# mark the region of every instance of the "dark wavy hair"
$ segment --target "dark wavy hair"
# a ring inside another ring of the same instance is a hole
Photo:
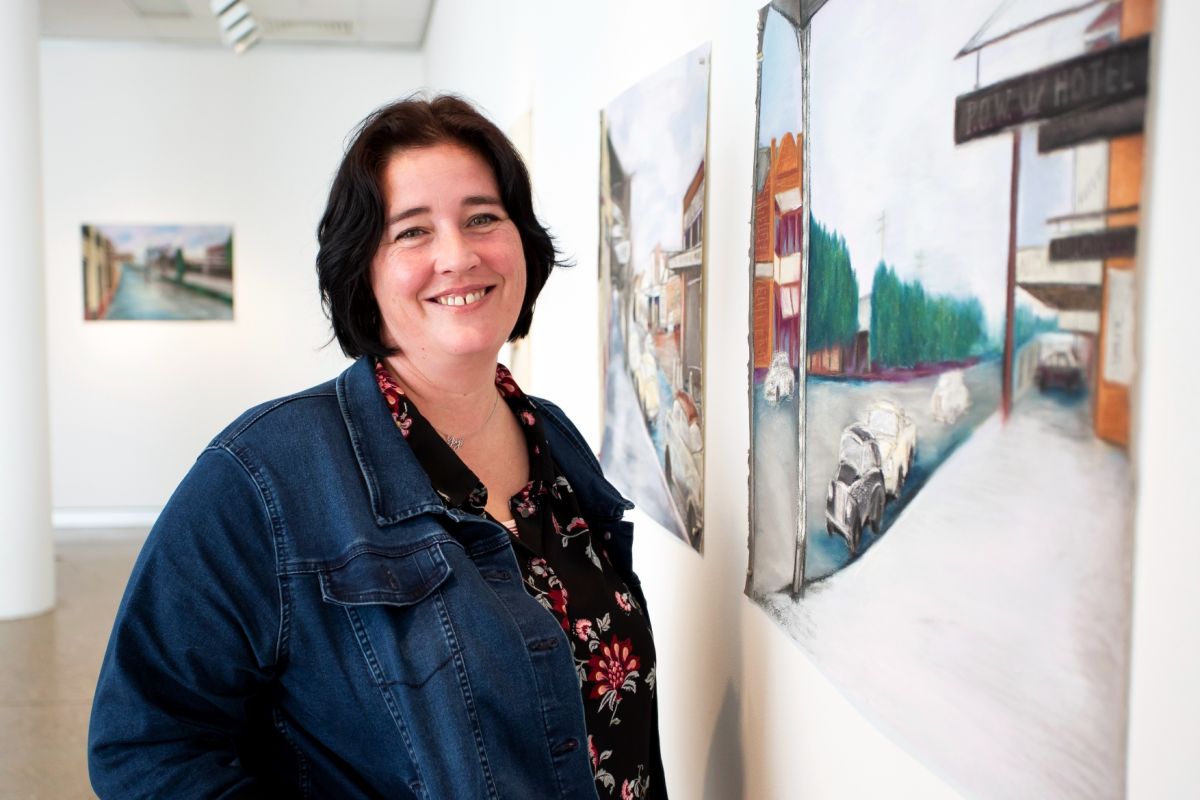
[[[334,179],[317,234],[319,246],[316,264],[322,304],[341,348],[348,357],[372,356],[380,359],[398,352],[381,340],[381,315],[370,284],[370,267],[383,235],[386,211],[380,179],[387,162],[397,151],[446,143],[459,144],[477,153],[493,169],[503,206],[520,234],[526,266],[526,290],[519,316],[509,336],[509,342],[524,336],[529,332],[535,302],[553,267],[561,264],[552,237],[534,215],[528,171],[511,141],[470,103],[456,96],[442,95],[429,99],[415,95],[376,109],[357,126]]]

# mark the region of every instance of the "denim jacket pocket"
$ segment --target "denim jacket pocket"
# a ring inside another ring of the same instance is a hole
[[[337,565],[321,570],[319,574],[322,597],[325,602],[343,607],[377,685],[420,687],[452,659],[452,652],[445,603],[439,590],[451,577],[452,571],[438,543],[402,554],[362,552]]]

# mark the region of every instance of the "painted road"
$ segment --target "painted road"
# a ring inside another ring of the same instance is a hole
[[[850,562],[851,556],[845,540],[826,531],[825,508],[826,489],[838,466],[838,445],[844,428],[866,418],[868,407],[878,398],[890,399],[904,409],[916,425],[916,452],[912,469],[898,497],[888,499],[879,535],[868,529],[864,531],[860,555],[881,538],[903,510],[922,489],[929,477],[945,460],[1000,405],[1001,369],[998,360],[978,364],[964,371],[964,380],[970,396],[970,407],[952,426],[933,419],[930,399],[939,377],[931,376],[902,383],[849,381],[809,378],[807,399],[808,407],[806,430],[806,528],[808,536],[805,580],[813,580],[832,574]]]
[[[844,539],[826,532],[825,511],[826,489],[838,466],[838,447],[843,429],[864,419],[873,400],[886,397],[901,406],[916,425],[916,450],[912,469],[898,497],[888,499],[879,534],[864,529],[859,557],[878,541],[939,467],[1000,404],[1000,362],[989,360],[964,370],[964,382],[971,398],[968,410],[951,426],[933,419],[930,401],[938,376],[929,376],[902,383],[808,378],[804,440],[805,488],[806,582],[834,574],[853,560]],[[765,401],[762,385],[755,386],[753,407],[756,437],[753,455],[754,591],[773,591],[790,585],[797,544],[796,525],[799,504],[798,423],[800,397],[795,395],[773,407]]]
[[[668,487],[661,464],[661,443],[656,444],[646,423],[634,386],[626,368],[625,357],[626,350],[619,326],[611,324],[607,372],[605,379],[605,422],[600,458],[606,477],[642,511],[667,530],[685,541],[684,526]],[[670,397],[660,381],[660,396],[665,400]],[[612,304],[615,313],[619,304],[615,298]],[[655,424],[655,434],[663,426]]]
[[[232,305],[195,291],[152,276],[143,270],[128,268],[123,271],[119,285],[104,320],[232,320]]]
[[[1133,492],[1129,460],[1123,450],[1095,439],[1088,394],[1041,393],[1034,387],[1019,397],[1007,422],[993,412],[928,480],[877,546],[830,577],[809,584],[799,600],[786,593],[769,594],[759,600],[852,702],[915,757],[948,778],[967,797],[1022,798],[1121,798],[1124,784]]]

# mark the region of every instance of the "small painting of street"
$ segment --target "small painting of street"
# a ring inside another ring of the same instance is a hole
[[[706,43],[620,94],[601,114],[600,238],[601,349],[604,431],[600,459],[607,476],[652,519],[700,551],[704,521],[704,334],[703,307],[705,171],[710,46]]]
[[[81,228],[84,295],[84,319],[89,320],[231,320],[233,316],[233,257],[232,230],[231,226],[141,225],[106,225],[84,224]]]
[[[1153,0],[928,0],[900,5],[882,0],[791,0],[761,11],[758,137],[755,169],[751,317],[751,520],[747,591],[868,717],[967,796],[1121,797],[1125,781],[1133,484],[1129,452],[1135,328],[1135,269]]]

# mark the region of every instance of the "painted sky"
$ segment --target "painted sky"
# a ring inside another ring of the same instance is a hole
[[[639,272],[648,269],[654,245],[659,244],[667,251],[682,249],[682,204],[684,194],[705,156],[706,144],[710,45],[705,44],[673,62],[624,92],[605,109],[613,145],[624,169],[633,175],[630,225],[633,242],[633,270]]]
[[[975,88],[1078,54],[1083,48],[1082,28],[1098,13],[1075,15],[986,49],[978,56],[954,57],[1000,7],[998,0],[916,0],[900,5],[891,0],[832,0],[812,18],[810,125],[812,212],[818,220],[845,235],[862,294],[869,293],[872,274],[881,256],[904,278],[920,278],[931,292],[979,297],[994,331],[1004,314],[1012,140],[1007,133],[957,146],[953,142],[954,98]],[[1018,239],[1022,245],[1046,243],[1049,233],[1045,217],[1070,211],[1072,174],[1069,154],[1043,157],[1027,146],[1021,176]]]
[[[802,132],[802,64],[797,30],[778,12],[771,8],[768,12],[763,31],[759,126],[758,147],[769,146],[772,138],[779,140],[785,133],[797,134]]]
[[[131,253],[140,264],[148,247],[166,247],[182,249],[188,259],[203,259],[207,247],[225,242],[232,234],[232,228],[228,226],[152,225],[97,225],[102,234],[110,239],[120,252]]]

